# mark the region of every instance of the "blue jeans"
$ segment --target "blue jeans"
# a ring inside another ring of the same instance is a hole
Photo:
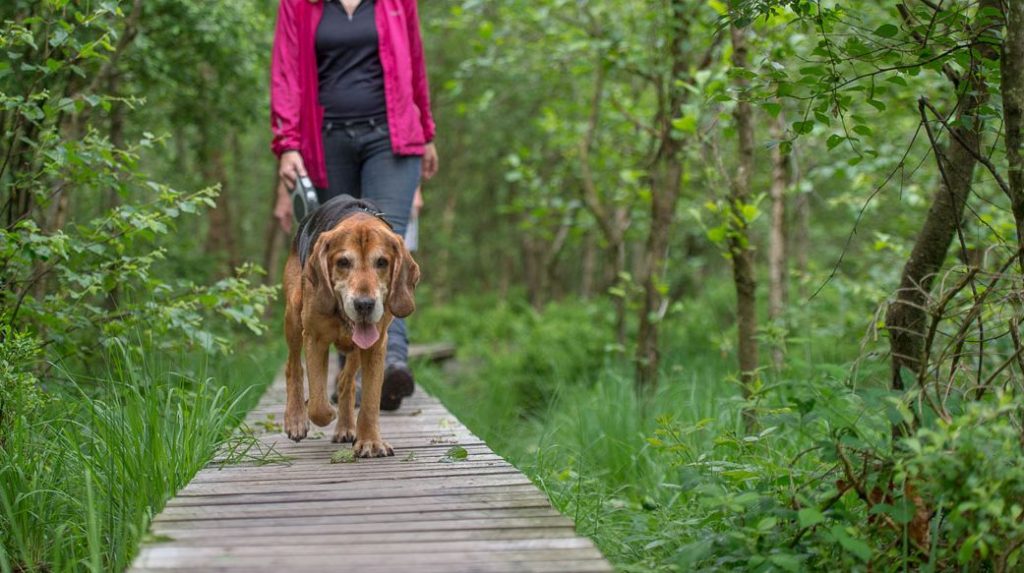
[[[414,195],[420,179],[421,156],[398,156],[393,153],[386,121],[370,119],[344,122],[325,122],[323,138],[325,159],[329,188],[317,190],[321,203],[341,194],[371,201],[385,214],[397,234],[404,236],[411,212]],[[408,361],[408,337],[404,319],[395,318],[391,323],[388,332],[387,364]]]

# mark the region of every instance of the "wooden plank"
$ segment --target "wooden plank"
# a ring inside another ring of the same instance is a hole
[[[522,539],[477,541],[469,540],[440,540],[432,542],[406,542],[400,546],[403,554],[415,558],[432,556],[439,554],[464,553],[468,558],[486,560],[487,554],[502,551],[509,552],[565,550],[579,552],[576,556],[592,557],[594,549],[588,540],[576,536],[545,539]],[[321,544],[309,544],[304,541],[278,539],[277,543],[265,544],[227,545],[220,543],[197,545],[183,545],[171,542],[160,543],[149,549],[147,558],[158,562],[168,559],[176,559],[185,553],[188,558],[205,557],[281,557],[321,553],[324,549]],[[362,556],[375,556],[388,550],[388,544],[370,542],[344,545],[344,554],[346,559]]]
[[[416,344],[410,345],[408,355],[410,359],[421,359],[433,362],[439,362],[454,358],[456,353],[456,347],[453,343],[445,342],[425,344]]]
[[[191,528],[165,531],[154,543],[177,542],[187,542],[198,546],[223,544],[226,539],[237,545],[272,545],[285,542],[292,536],[302,535],[302,544],[313,545],[344,545],[364,543],[389,544],[398,545],[411,542],[453,541],[457,540],[470,541],[506,540],[511,539],[547,539],[577,537],[572,527],[521,528],[515,529],[477,529],[369,532],[353,531],[349,528],[317,526],[302,526],[201,529]]]
[[[332,501],[366,500],[381,489],[378,483],[368,487],[317,490],[311,493],[307,491],[286,491],[275,493],[255,492],[219,493],[215,495],[197,495],[174,498],[167,504],[168,508],[190,508],[195,505],[199,508],[211,508],[218,505],[250,505],[274,503],[326,503]],[[507,492],[503,486],[501,492],[492,495],[480,494],[473,495],[472,490],[467,495],[464,490],[454,491],[449,488],[425,489],[418,488],[410,490],[402,485],[401,491],[396,491],[388,495],[387,499],[409,504],[418,498],[431,499],[456,497],[462,499],[548,499],[538,491]],[[515,475],[518,480],[522,476]]]
[[[330,474],[328,485],[319,485],[302,488],[300,483],[291,485],[295,490],[311,492],[316,491],[333,491],[343,489],[354,489],[368,481],[376,487],[382,482],[404,481],[418,487],[432,485],[440,482],[463,486],[486,485],[493,481],[502,485],[530,484],[529,480],[514,468],[455,468],[416,472],[352,472],[344,475]],[[194,495],[201,491],[200,484],[195,487],[190,485],[178,495]],[[252,475],[269,478],[272,474],[262,473]],[[298,474],[287,474],[289,480],[295,479]],[[317,476],[314,471],[311,476]]]
[[[454,566],[450,563],[440,564],[411,564],[401,565],[382,560],[382,564],[359,566],[358,573],[456,573],[462,571],[476,573],[605,573],[613,570],[603,558],[599,559],[560,560],[531,562],[512,561],[504,562],[464,564]],[[201,569],[207,573],[281,573],[285,570],[289,573],[322,573],[326,569],[319,565],[307,567],[300,563],[293,563],[283,570],[279,567],[257,567],[249,565],[234,567],[222,564],[205,566]],[[133,570],[138,573],[195,573],[196,569],[191,567],[139,568]],[[345,570],[343,565],[336,563],[327,570],[334,571]],[[345,563],[342,557],[339,562]]]
[[[362,573],[478,571],[482,573],[611,571],[610,567],[590,541],[575,534],[571,521],[556,512],[542,493],[512,465],[494,453],[432,397],[419,389],[399,411],[382,415],[382,436],[396,448],[396,457],[330,464],[331,455],[352,445],[330,443],[333,427],[312,429],[310,438],[296,445],[284,437],[278,426],[283,418],[284,390],[281,375],[246,419],[257,441],[251,444],[254,452],[269,452],[270,464],[254,459],[239,464],[216,461],[198,474],[151,523],[152,539],[143,546],[131,572],[209,571],[244,572],[317,571],[358,571]],[[467,460],[445,463],[445,455],[456,444],[468,452]]]
[[[600,554],[594,547],[565,549],[501,550],[430,554],[411,554],[401,552],[401,547],[395,547],[389,554],[379,550],[371,554],[357,554],[324,552],[322,547],[294,545],[288,547],[250,548],[168,547],[154,546],[146,548],[138,557],[137,562],[140,567],[202,567],[221,564],[239,567],[276,566],[289,569],[299,564],[305,567],[341,567],[353,569],[385,563],[400,565],[423,565],[458,564],[469,566],[478,563],[513,561],[519,562],[544,561],[555,559],[600,559]]]
[[[513,508],[543,508],[545,499],[517,499],[469,500],[456,497],[450,501],[429,501],[417,502],[388,500],[356,502],[346,499],[341,501],[274,503],[262,503],[255,505],[205,505],[198,508],[177,508],[170,506],[154,520],[159,522],[170,521],[225,520],[234,519],[262,519],[288,517],[298,514],[305,516],[349,516],[360,515],[369,516],[390,514],[422,513],[426,512],[445,513],[467,510],[477,510]]]
[[[506,532],[518,530],[528,532],[551,529],[566,529],[572,531],[572,523],[548,508],[501,508],[453,511],[436,511],[416,513],[347,513],[313,512],[302,518],[295,518],[294,514],[278,517],[251,515],[227,517],[213,516],[209,519],[185,519],[178,521],[163,520],[155,523],[153,531],[177,540],[186,539],[203,539],[220,537],[237,538],[255,535],[302,538],[339,531],[343,532],[405,534],[418,532],[439,534],[445,532],[450,536],[463,532],[498,531]],[[535,538],[539,536],[535,533],[529,537]]]

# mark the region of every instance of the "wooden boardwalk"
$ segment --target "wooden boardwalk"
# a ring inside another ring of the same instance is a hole
[[[396,449],[395,457],[330,464],[331,455],[352,445],[330,443],[333,428],[312,428],[311,437],[295,445],[280,430],[284,407],[284,379],[280,374],[247,420],[262,448],[271,448],[286,459],[270,465],[251,463],[223,465],[214,462],[173,498],[152,524],[150,540],[144,544],[130,571],[167,573],[172,571],[283,572],[315,571],[380,573],[389,572],[584,572],[613,570],[590,541],[577,535],[571,522],[554,510],[546,497],[526,477],[465,428],[437,400],[419,388],[397,412],[382,412],[381,434]],[[462,462],[445,460],[446,454],[457,444],[469,454]]]

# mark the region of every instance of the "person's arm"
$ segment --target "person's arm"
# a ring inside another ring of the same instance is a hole
[[[280,158],[279,175],[289,186],[293,186],[296,175],[303,175],[305,171],[299,151],[301,142],[300,129],[300,114],[302,97],[298,66],[298,55],[299,47],[294,0],[280,0],[279,10],[273,46],[271,66],[271,124],[273,135],[272,150]]]
[[[291,232],[293,220],[293,208],[290,196],[285,186],[284,180],[279,180],[275,193],[276,198],[274,210],[273,214],[283,232],[287,234]]]
[[[430,103],[429,88],[418,13],[417,0],[405,0],[410,51],[412,67],[413,89],[413,99],[420,111],[420,118],[426,143],[430,143],[434,140],[436,128],[431,109]]]

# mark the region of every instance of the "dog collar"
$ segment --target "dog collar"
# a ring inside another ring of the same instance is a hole
[[[375,217],[386,224],[391,231],[394,232],[394,228],[392,224],[386,217],[385,213],[368,208],[364,207],[358,207],[351,210],[354,212],[363,212],[367,214],[371,215]]]

